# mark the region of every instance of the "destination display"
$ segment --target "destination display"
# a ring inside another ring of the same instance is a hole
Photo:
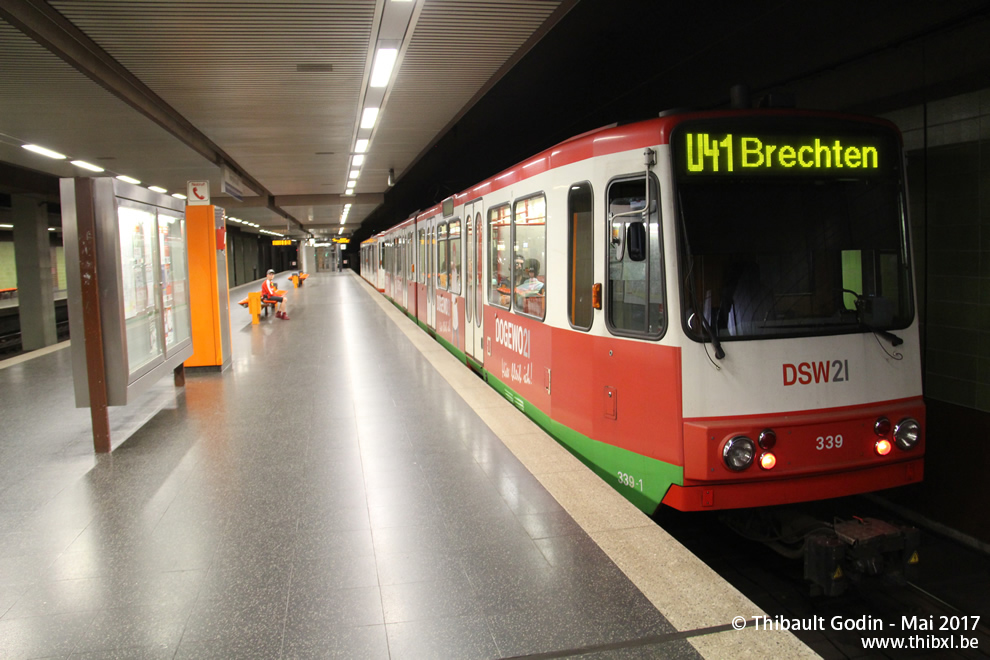
[[[895,144],[885,133],[860,131],[845,133],[826,130],[803,133],[779,133],[772,130],[749,129],[721,124],[717,130],[710,125],[680,128],[673,140],[678,172],[687,177],[711,175],[732,176],[800,175],[831,176],[864,176],[879,175],[889,171],[898,157]]]

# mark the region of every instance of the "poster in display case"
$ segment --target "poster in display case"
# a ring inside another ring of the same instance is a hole
[[[125,405],[164,375],[169,375],[192,354],[185,206],[180,200],[111,178],[91,179],[99,287],[99,315],[101,322],[108,405]],[[70,333],[73,338],[86,336],[83,323],[82,288],[76,209],[76,179],[61,179],[63,225],[69,292]],[[89,406],[89,388],[84,341],[73,341],[72,346],[76,407]]]

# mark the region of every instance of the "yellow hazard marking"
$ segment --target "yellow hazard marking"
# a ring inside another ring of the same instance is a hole
[[[909,557],[908,564],[910,565],[917,564],[920,562],[920,558],[917,551],[914,551],[910,558]]]
[[[838,580],[844,577],[843,571],[842,571],[841,567],[837,567],[835,571],[832,576],[832,580]]]

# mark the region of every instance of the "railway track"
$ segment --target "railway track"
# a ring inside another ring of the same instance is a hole
[[[827,660],[851,658],[990,658],[990,562],[990,556],[923,529],[918,576],[906,583],[887,584],[877,578],[863,578],[838,597],[814,596],[803,576],[803,561],[782,557],[758,542],[743,539],[720,523],[717,515],[664,514],[657,522],[769,615],[771,622],[788,621],[779,627],[796,628],[790,622],[818,622],[792,632]],[[837,515],[874,515],[892,518],[861,497],[832,502]]]

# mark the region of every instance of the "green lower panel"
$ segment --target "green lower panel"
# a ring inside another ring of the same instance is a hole
[[[628,500],[645,513],[651,514],[657,509],[671,484],[683,485],[683,468],[592,439],[557,422],[524,399],[489,371],[486,371],[489,383],[509,401],[541,427]]]
[[[462,362],[466,363],[467,358],[465,353],[446,340],[438,334],[434,334],[436,340],[440,343],[450,352]]]

